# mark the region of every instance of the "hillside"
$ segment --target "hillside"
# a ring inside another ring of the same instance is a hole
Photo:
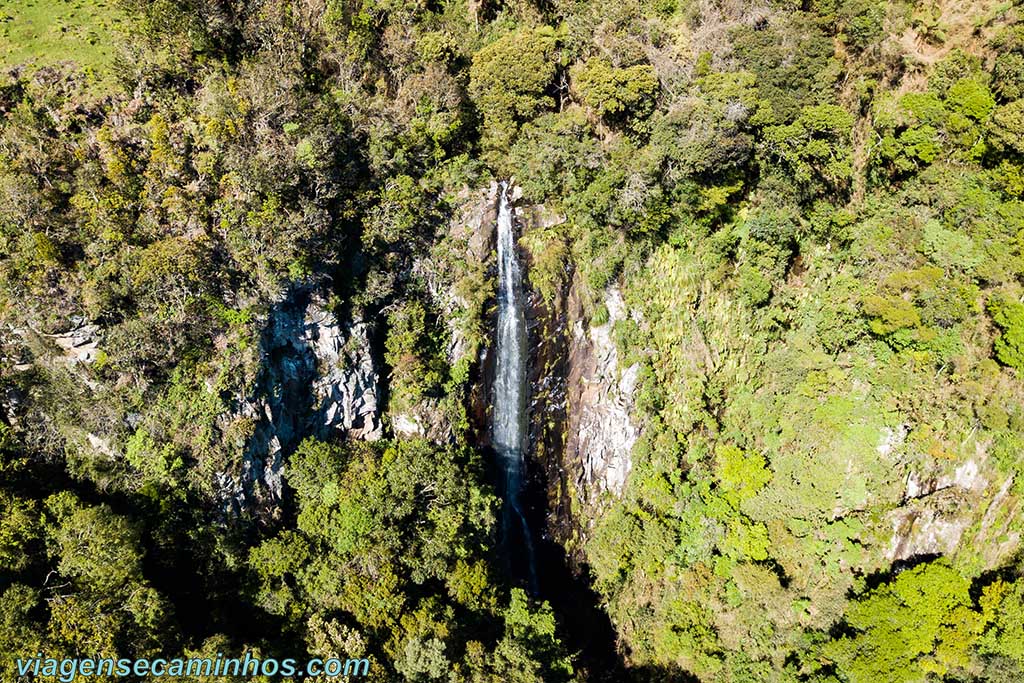
[[[377,681],[520,682],[669,681],[815,683],[1015,682],[1024,678],[1024,511],[1024,17],[1015,3],[957,2],[626,0],[620,3],[362,0],[17,1],[0,10],[0,679],[57,680],[53,675],[18,677],[17,658],[327,657],[366,658]],[[509,345],[525,354],[525,371],[508,372]],[[499,245],[499,216],[518,246]]]

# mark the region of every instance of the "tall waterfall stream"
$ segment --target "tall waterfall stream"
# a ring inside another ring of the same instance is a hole
[[[520,496],[523,486],[524,450],[526,427],[527,345],[521,269],[517,256],[513,212],[508,199],[508,185],[503,181],[499,187],[499,208],[497,222],[498,290],[498,309],[494,387],[492,440],[504,477],[504,501],[502,521],[502,533],[510,557],[519,558],[525,565],[531,591],[537,592],[536,560],[531,532],[520,503]],[[519,542],[522,548],[514,547]]]
[[[516,247],[514,213],[509,200],[511,190],[505,181],[499,185],[497,228],[498,285],[498,309],[492,403],[492,442],[501,476],[503,507],[501,531],[503,548],[512,576],[526,583],[532,595],[550,602],[559,618],[568,647],[580,653],[577,666],[590,683],[623,683],[630,680],[616,652],[615,635],[607,614],[600,606],[600,598],[593,590],[586,575],[576,575],[570,567],[564,552],[557,544],[534,538],[523,505],[538,494],[528,491],[524,473],[528,426],[527,409],[530,362],[526,320],[527,298]],[[543,576],[544,586],[538,586],[538,575]]]

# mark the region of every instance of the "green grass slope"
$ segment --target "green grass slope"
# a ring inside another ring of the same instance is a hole
[[[0,5],[0,66],[6,69],[22,65],[46,66],[70,61],[87,71],[102,76],[116,55],[115,40],[123,20],[121,13],[115,2],[100,0],[9,0]]]

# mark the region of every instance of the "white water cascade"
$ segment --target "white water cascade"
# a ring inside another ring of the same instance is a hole
[[[520,504],[520,495],[523,483],[523,455],[526,427],[526,328],[523,301],[521,271],[516,251],[512,209],[507,198],[508,188],[506,181],[499,185],[499,207],[497,223],[498,290],[498,309],[493,409],[492,443],[497,453],[504,475],[504,499],[502,529],[509,556],[523,561],[526,566],[531,590],[538,590],[533,543],[529,527]],[[514,547],[517,540],[523,547]]]

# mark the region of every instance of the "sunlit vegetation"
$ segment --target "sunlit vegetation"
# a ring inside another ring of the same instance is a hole
[[[638,680],[841,683],[1019,681],[1024,675],[1020,504],[1024,426],[1024,36],[1019,7],[986,5],[967,21],[955,3],[828,2],[748,4],[666,0],[518,2],[91,2],[17,1],[0,7],[0,646],[0,678],[13,680],[12,655],[167,656],[216,651],[370,658],[381,680],[483,683],[581,680],[586,668],[545,596],[529,597],[504,570],[497,541],[501,499],[472,436],[468,401],[488,339],[494,276],[449,227],[463,199],[497,178],[514,177],[523,199],[565,219],[534,227],[521,239],[538,310],[573,311],[583,328],[608,322],[607,288],[619,287],[628,310],[612,327],[621,367],[639,366],[632,416],[640,430],[625,491],[605,499],[595,519],[576,519],[575,556],[613,625],[621,659]],[[296,399],[303,340],[313,325],[299,309],[290,342],[270,348],[280,307],[314,288],[346,334],[362,323],[380,380],[385,438],[372,443],[310,428],[304,402],[278,442],[280,494],[261,481],[254,446],[276,415],[271,398]],[[442,427],[403,435],[394,424],[428,416]],[[62,334],[95,329],[78,347]],[[296,374],[267,379],[274,363]]]
[[[117,0],[9,0],[0,9],[0,66],[8,68],[26,64],[42,67],[70,61],[95,78],[106,78],[123,41],[121,30],[126,21],[123,9],[118,6]]]

